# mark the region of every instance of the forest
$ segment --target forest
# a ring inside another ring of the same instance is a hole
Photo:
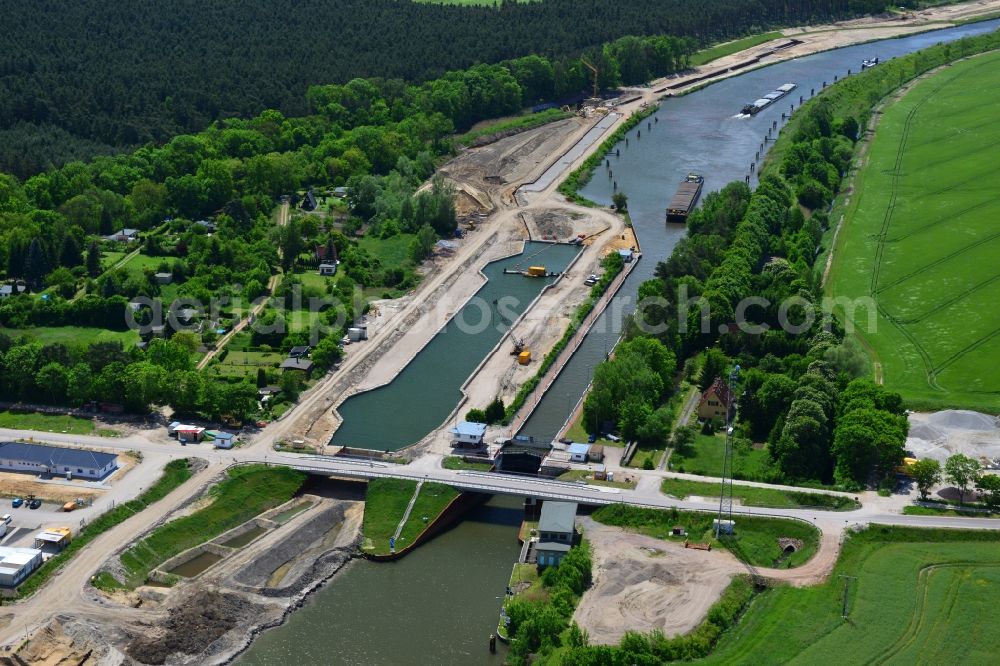
[[[335,0],[294,3],[265,0],[242,2],[179,0],[169,3],[111,3],[94,0],[74,2],[1,0],[0,9],[9,28],[0,35],[0,170],[23,178],[69,161],[166,142],[175,135],[200,131],[216,120],[253,116],[268,108],[287,116],[302,116],[311,111],[305,93],[311,84],[342,83],[361,76],[417,83],[442,76],[447,71],[537,54],[550,59],[557,71],[574,68],[573,58],[584,52],[600,61],[604,54],[600,45],[626,35],[672,35],[702,45],[773,27],[849,17],[884,10],[885,0],[814,0],[791,3],[780,0],[628,0],[610,3],[599,0],[547,0],[527,3],[501,2],[491,7],[457,6],[389,0]],[[635,72],[622,70],[623,78],[636,80]],[[572,92],[587,88],[584,80]]]

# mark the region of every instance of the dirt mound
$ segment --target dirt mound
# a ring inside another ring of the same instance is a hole
[[[997,421],[995,417],[989,415],[967,410],[945,410],[930,415],[927,419],[928,423],[948,429],[986,431],[991,431],[997,429]]]
[[[947,437],[947,433],[943,430],[929,423],[923,422],[911,424],[908,435],[909,438],[919,439],[932,442],[942,440]]]
[[[99,663],[93,645],[88,641],[76,638],[65,630],[62,622],[58,619],[54,619],[41,629],[35,632],[29,641],[19,649],[10,661],[0,662],[4,664],[28,664],[40,666],[89,666]]]
[[[128,655],[142,664],[164,664],[169,656],[177,653],[195,655],[202,653],[214,642],[239,624],[243,624],[264,610],[235,594],[224,594],[210,590],[199,590],[172,606],[166,620],[135,636],[126,648]]]

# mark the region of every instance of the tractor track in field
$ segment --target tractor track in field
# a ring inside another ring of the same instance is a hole
[[[936,379],[938,373],[943,366],[936,368],[928,352],[912,332],[879,301],[879,294],[965,252],[1000,236],[1000,231],[956,251],[884,286],[879,285],[889,230],[891,226],[899,193],[903,160],[915,118],[919,110],[942,90],[958,78],[989,64],[988,60],[956,73],[942,81],[915,103],[906,115],[891,173],[889,199],[879,233],[874,236],[878,240],[870,280],[870,295],[873,299],[879,312],[911,343],[923,362],[928,384],[933,390],[942,390]],[[1000,328],[949,357],[944,363],[950,364],[998,334]],[[939,70],[932,70],[923,75],[928,76]],[[945,189],[955,189],[958,184]]]

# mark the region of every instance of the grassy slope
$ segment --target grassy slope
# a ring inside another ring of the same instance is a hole
[[[873,284],[880,309],[875,333],[864,335],[882,364],[885,382],[913,404],[931,407],[959,406],[1000,412],[1000,378],[981,370],[995,363],[997,347],[992,336],[1000,330],[1000,313],[992,306],[993,280],[1000,278],[994,259],[1000,246],[993,223],[1000,211],[1000,203],[987,183],[996,176],[990,151],[1000,139],[1000,127],[992,119],[992,110],[1000,100],[1000,91],[994,81],[1000,54],[993,53],[958,63],[917,84],[904,98],[886,110],[870,148],[868,166],[857,175],[856,192],[845,213],[827,289],[830,295],[859,298],[871,295]],[[867,328],[868,312],[858,308],[854,320],[858,328]],[[876,262],[880,234],[885,233],[880,262]]]
[[[394,533],[416,488],[416,482],[393,479],[373,479],[368,483],[362,531],[364,537],[363,550],[368,553],[384,554],[389,552],[389,539]]]
[[[446,469],[455,470],[490,471],[493,467],[491,463],[481,462],[467,462],[460,456],[447,456],[442,461],[442,467]]]
[[[693,54],[689,60],[692,66],[699,66],[720,58],[761,44],[781,37],[782,33],[778,31],[772,31],[716,45]]]
[[[459,492],[450,486],[442,484],[428,482],[423,485],[409,517],[400,534],[400,539],[397,548],[404,547],[412,543],[421,532],[439,516],[448,504],[458,496]]]
[[[733,485],[733,497],[739,500],[746,506],[781,508],[812,508],[824,510],[853,510],[856,506],[852,499],[846,496],[823,493],[813,493],[789,491],[775,488],[767,488]],[[668,478],[663,481],[661,487],[662,492],[681,499],[691,496],[718,498],[722,486],[717,483]]]
[[[158,528],[122,554],[121,561],[129,573],[128,586],[140,585],[155,567],[181,552],[211,539],[257,515],[290,499],[304,482],[306,475],[288,468],[269,468],[261,466],[248,466],[231,470],[228,478],[211,490],[213,502],[189,515],[175,519]]]
[[[996,662],[991,644],[998,636],[1000,609],[992,600],[994,586],[1000,581],[1000,552],[997,548],[998,534],[957,531],[929,531],[880,528],[850,537],[828,583],[806,588],[778,587],[758,596],[739,625],[724,635],[713,655],[703,662],[725,664],[738,663],[773,664],[948,663],[983,664]],[[853,575],[848,596],[849,622],[842,619],[844,581],[840,575]]]

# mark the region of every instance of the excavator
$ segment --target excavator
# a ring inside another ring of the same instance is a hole
[[[525,350],[525,340],[512,336],[513,348],[509,355],[516,356]]]
[[[580,62],[590,70],[593,74],[593,91],[592,96],[596,99],[599,95],[599,88],[598,84],[599,70],[593,65],[581,56]]]

